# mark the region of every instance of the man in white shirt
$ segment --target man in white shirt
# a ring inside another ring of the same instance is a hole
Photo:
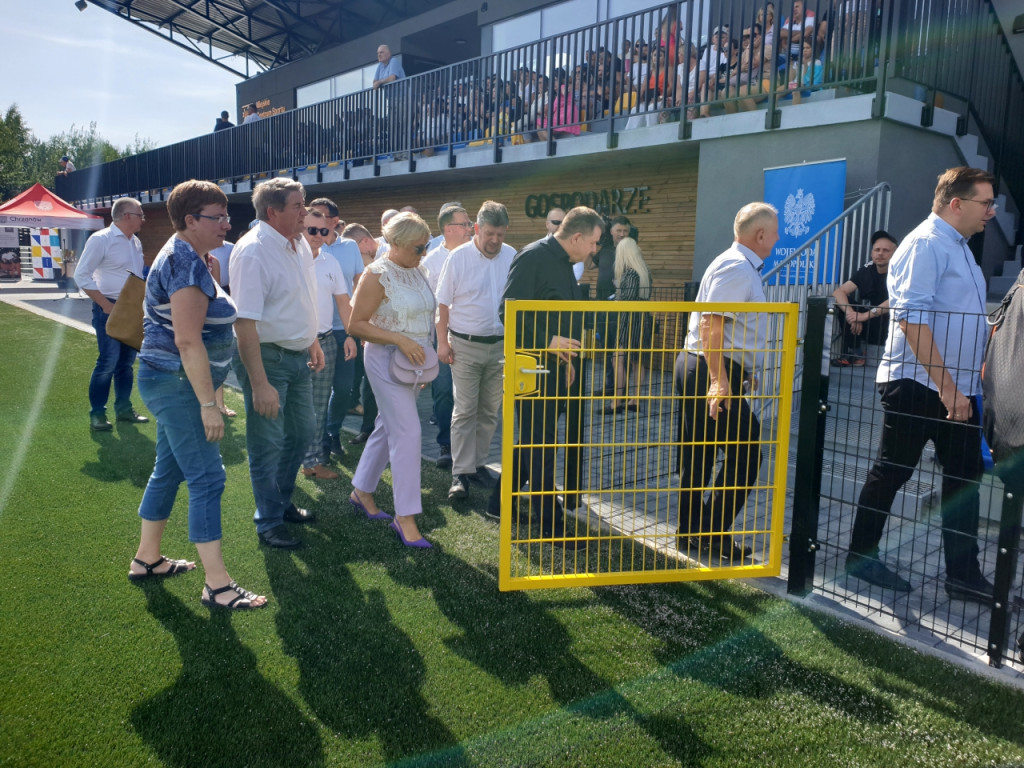
[[[498,314],[502,295],[515,249],[504,243],[509,221],[506,206],[493,201],[485,201],[479,210],[473,239],[452,251],[446,261],[437,286],[438,313],[437,330],[439,360],[451,364],[454,389],[454,403],[451,426],[453,482],[448,495],[449,499],[467,498],[471,479],[486,487],[493,487],[495,481],[484,466],[498,421],[502,392],[504,328]]]
[[[254,518],[260,543],[279,548],[294,548],[301,544],[284,529],[283,522],[312,522],[313,515],[290,502],[303,456],[315,433],[310,372],[324,369],[324,357],[317,339],[316,285],[312,252],[302,236],[306,214],[303,185],[286,178],[274,178],[255,187],[252,200],[260,223],[241,238],[233,250],[231,293],[238,309],[235,329],[238,345],[234,368],[243,390],[247,415],[246,436],[251,481],[257,508]]]
[[[450,252],[469,241],[473,230],[473,225],[465,209],[459,203],[450,203],[441,209],[438,221],[442,240],[436,247],[430,250],[421,262],[421,266],[426,269],[428,281],[436,298],[439,279]],[[439,374],[432,383],[433,415],[437,428],[437,441],[439,448],[439,457],[436,462],[437,468],[448,469],[452,468],[451,427],[453,404],[453,387],[451,369],[447,361],[439,360]]]
[[[330,453],[329,443],[325,445],[324,436],[336,366],[339,361],[351,363],[356,355],[355,339],[347,336],[339,348],[334,333],[334,319],[337,314],[342,323],[350,317],[351,311],[349,284],[338,261],[324,245],[324,241],[333,231],[322,212],[310,206],[305,221],[305,230],[303,236],[313,253],[317,288],[317,338],[324,355],[325,364],[323,370],[312,374],[312,397],[316,423],[314,437],[302,461],[302,474],[307,477],[329,480],[338,478],[338,474],[327,465]]]
[[[322,214],[329,230],[321,249],[336,258],[349,290],[349,296],[353,295],[364,266],[359,247],[354,240],[338,235],[336,230],[340,221],[338,206],[330,198],[322,197],[312,201],[309,208]],[[341,444],[339,434],[344,417],[348,410],[356,362],[355,358],[347,359],[345,355],[339,354],[335,363],[323,439],[325,454],[341,459],[346,453]],[[343,350],[349,337],[346,330],[344,321],[337,307],[332,307],[333,335],[337,349]]]
[[[248,104],[243,107],[242,113],[243,115],[243,124],[251,123],[260,120],[261,118],[257,111],[254,104]]]
[[[768,316],[756,310],[756,304],[766,300],[759,272],[778,240],[777,210],[765,203],[751,203],[740,209],[734,220],[734,243],[714,259],[701,279],[696,302],[752,304],[749,312],[691,312],[684,348],[676,360],[675,391],[682,399],[679,428],[682,441],[677,548],[693,557],[709,552],[712,565],[740,565],[753,549],[733,541],[729,532],[757,479],[762,459],[759,443],[760,424],[743,395],[745,391],[756,388],[766,346]],[[704,497],[721,452],[722,462],[706,502]]]
[[[146,219],[139,200],[125,197],[115,201],[111,209],[112,225],[91,235],[87,241],[77,267],[75,278],[80,289],[92,299],[92,324],[95,329],[99,353],[89,384],[90,424],[91,431],[110,431],[113,427],[106,419],[106,407],[112,381],[114,386],[116,419],[120,422],[143,423],[149,420],[134,411],[130,399],[133,382],[133,367],[137,352],[132,348],[106,335],[106,322],[130,271],[142,278],[144,267],[142,245],[137,235]]]

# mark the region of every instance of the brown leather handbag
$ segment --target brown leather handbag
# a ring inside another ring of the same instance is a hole
[[[130,272],[107,320],[106,327],[107,335],[139,351],[143,341],[143,307],[147,282],[140,277]]]

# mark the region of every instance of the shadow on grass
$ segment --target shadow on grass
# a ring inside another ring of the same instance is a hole
[[[800,609],[805,618],[816,627],[834,647],[854,658],[873,672],[872,685],[902,699],[913,700],[947,718],[967,724],[981,733],[1019,745],[1024,745],[1024,735],[1020,721],[1021,693],[1005,686],[981,678],[948,662],[931,659],[907,649],[894,647],[891,641],[863,629],[850,627],[833,618],[804,609]],[[943,674],[936,675],[938,663],[944,666]]]
[[[658,741],[666,753],[687,764],[697,757],[707,757],[711,751],[681,715],[662,722],[638,712],[629,701],[617,692],[610,682],[594,672],[571,651],[573,639],[562,624],[544,607],[522,592],[497,592],[497,580],[455,556],[437,550],[427,553],[429,559],[415,558],[393,559],[384,564],[396,581],[416,589],[429,590],[437,606],[460,631],[459,635],[443,642],[451,650],[493,676],[510,688],[525,686],[532,677],[541,676],[552,696],[565,711],[594,720],[610,722],[624,717],[638,725]],[[591,606],[596,600],[589,598],[582,602]]]
[[[90,432],[92,440],[97,446],[97,460],[93,462],[86,462],[82,469],[83,473],[101,482],[115,482],[128,481],[138,488],[144,489],[147,483],[155,462],[155,440],[133,424],[115,423],[115,432]]]
[[[324,726],[342,737],[378,743],[382,757],[388,762],[454,745],[459,741],[432,713],[420,690],[426,678],[424,664],[411,639],[394,623],[382,592],[373,588],[364,592],[351,577],[339,552],[340,545],[323,532],[329,525],[306,533],[307,548],[296,554],[264,550],[265,564],[279,608],[276,621],[284,652],[297,659],[300,677],[297,689]],[[448,764],[462,764],[459,759]]]
[[[323,765],[324,754],[315,723],[308,720],[289,698],[258,673],[256,656],[239,642],[228,612],[213,613],[209,619],[200,618],[164,589],[160,581],[143,585],[149,612],[174,636],[182,661],[182,672],[173,685],[135,707],[130,718],[131,725],[165,765],[184,767],[227,768],[259,765],[302,768]]]
[[[670,585],[615,587],[600,591],[601,600],[628,621],[662,641],[661,661],[675,674],[682,678],[717,688],[732,695],[755,699],[771,699],[785,692],[794,692],[865,723],[876,725],[893,722],[897,716],[888,700],[866,687],[854,685],[835,676],[794,660],[783,648],[752,625],[754,619],[765,614],[765,607],[778,605],[764,593],[746,593],[712,583],[704,583],[700,586]],[[651,605],[662,606],[660,611],[649,611]]]

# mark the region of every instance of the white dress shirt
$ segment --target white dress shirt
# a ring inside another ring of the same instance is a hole
[[[260,343],[272,343],[296,351],[307,349],[314,343],[317,333],[316,280],[311,250],[303,238],[288,240],[262,220],[256,227],[250,230],[234,245],[231,261],[231,295],[236,304],[238,318],[255,320]]]
[[[479,251],[473,239],[450,252],[441,273],[436,292],[438,303],[449,306],[449,329],[463,334],[501,336],[504,332],[498,313],[510,266],[516,252],[509,244],[503,244],[500,253],[493,258],[488,258]]]
[[[715,258],[702,277],[696,300],[698,302],[730,303],[737,302],[749,303],[766,301],[760,270],[764,261],[747,247],[735,242],[730,248]],[[761,370],[767,337],[768,315],[761,313],[754,307],[750,312],[713,312],[724,317],[722,345],[724,356],[742,365],[747,374]],[[694,353],[702,353],[700,334],[701,312],[691,312],[684,348]]]
[[[116,300],[128,276],[129,271],[141,277],[144,270],[143,250],[138,236],[126,236],[116,224],[112,225],[93,234],[87,241],[76,269],[75,280],[81,290],[97,290],[109,299]]]
[[[442,238],[441,243],[435,247],[428,250],[427,255],[421,260],[421,265],[425,270],[427,274],[427,278],[432,291],[436,297],[438,284],[442,270],[450,252],[445,246]]]

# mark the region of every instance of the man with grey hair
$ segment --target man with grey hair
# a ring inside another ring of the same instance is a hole
[[[238,308],[235,329],[238,345],[234,368],[243,390],[247,415],[246,436],[251,481],[257,508],[254,518],[260,543],[277,548],[293,548],[301,544],[284,529],[283,522],[311,523],[314,515],[292,504],[291,497],[306,448],[316,432],[310,373],[324,369],[324,356],[317,339],[316,281],[312,253],[302,234],[306,215],[303,185],[286,178],[274,178],[255,187],[252,199],[259,223],[240,239],[232,253],[231,294]]]
[[[465,499],[472,480],[489,489],[495,482],[485,466],[492,439],[497,426],[502,394],[503,352],[504,329],[499,314],[502,294],[515,250],[504,242],[509,222],[506,206],[486,200],[478,211],[473,239],[451,251],[442,268],[436,291],[438,306],[437,337],[439,360],[451,365],[454,399],[451,421],[451,441],[453,468],[453,481],[448,495],[449,499]]]
[[[691,312],[684,348],[675,365],[675,392],[682,397],[678,427],[681,443],[677,547],[681,552],[698,556],[702,552],[710,555],[712,565],[736,565],[752,554],[752,548],[736,544],[728,533],[756,481],[763,457],[758,445],[761,425],[742,395],[756,386],[767,338],[767,316],[752,310],[748,312]],[[755,202],[742,207],[734,219],[734,244],[712,261],[702,278],[696,302],[766,302],[760,272],[778,239],[777,211],[770,204]],[[724,458],[706,502],[705,494],[720,451]]]
[[[112,225],[93,234],[87,241],[77,267],[75,278],[80,289],[92,299],[92,324],[95,330],[99,353],[89,384],[90,424],[91,431],[110,431],[114,428],[106,419],[106,408],[112,381],[114,386],[116,418],[118,422],[143,423],[149,420],[134,411],[130,398],[133,382],[133,367],[137,351],[106,334],[106,322],[130,272],[143,277],[144,263],[141,243],[137,235],[146,219],[140,201],[125,196],[115,201],[111,210]]]

